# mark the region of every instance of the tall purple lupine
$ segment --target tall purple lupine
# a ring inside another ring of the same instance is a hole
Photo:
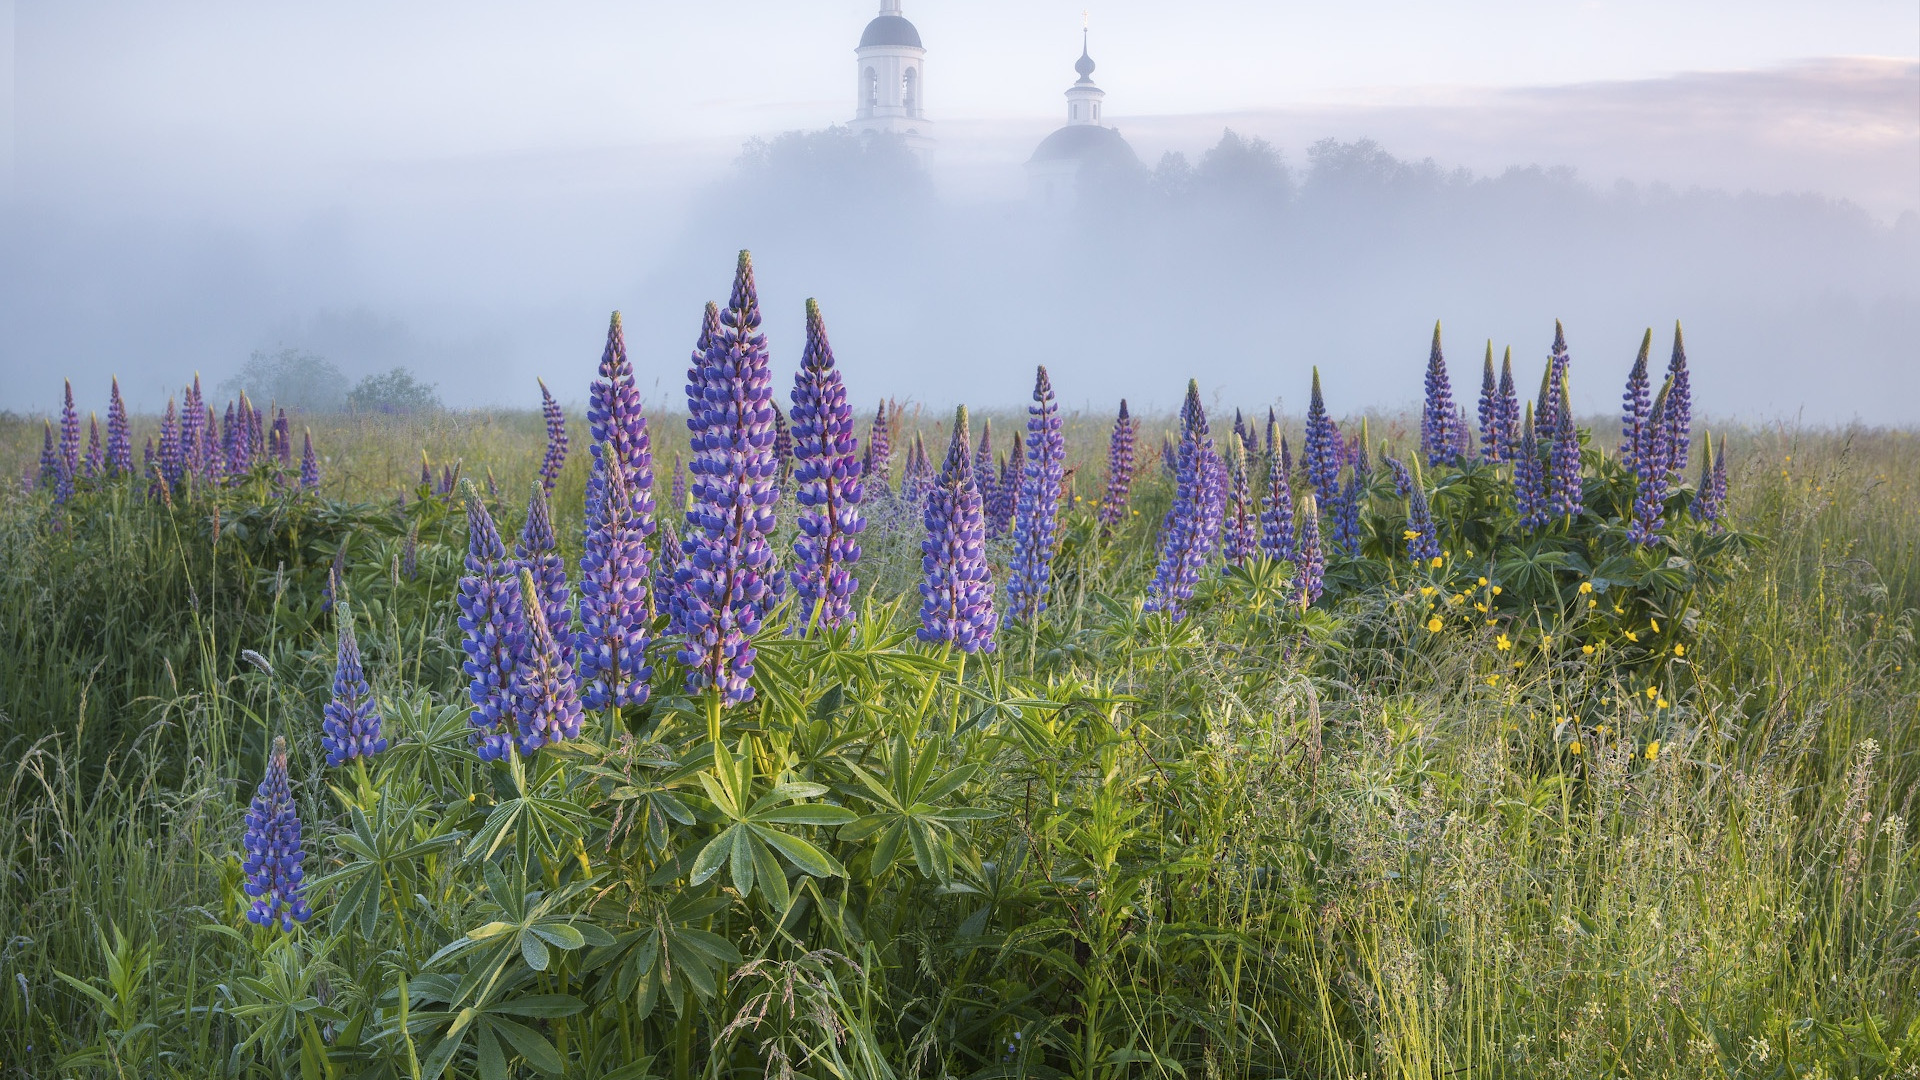
[[[186,472],[196,476],[200,475],[205,465],[205,429],[207,425],[207,409],[200,388],[199,376],[196,372],[192,383],[183,396],[180,423],[180,445]]]
[[[1260,517],[1260,547],[1263,557],[1280,562],[1291,562],[1295,555],[1295,514],[1287,459],[1284,453],[1285,437],[1277,435],[1279,425],[1276,417],[1270,412],[1268,423],[1268,470],[1264,503]]]
[[[128,414],[115,377],[112,381],[108,415],[107,462],[110,475],[119,476],[132,474],[132,440]]]
[[[586,496],[587,519],[581,558],[581,630],[571,635],[586,707],[597,709],[644,703],[649,697],[652,671],[645,658],[651,620],[649,553],[645,541],[654,531],[653,471],[650,433],[627,353],[620,312],[612,312],[597,377],[590,386],[587,415],[592,442]],[[570,628],[562,602],[557,613],[549,607],[549,629],[564,654]],[[559,575],[561,597],[565,594],[563,569]],[[703,341],[710,336],[710,326],[702,332]]]
[[[1454,446],[1454,461],[1463,463],[1469,459],[1472,453],[1473,433],[1463,405],[1456,408],[1456,416],[1453,428]]]
[[[941,471],[925,499],[924,519],[926,535],[922,543],[924,580],[920,587],[923,599],[918,640],[932,644],[950,644],[966,653],[994,651],[997,625],[990,568],[985,555],[985,529],[982,501],[971,471],[967,409],[957,409],[950,446]]]
[[[176,404],[171,396],[161,422],[158,450],[158,460],[161,477],[169,489],[177,488],[185,474],[186,467],[180,422],[176,414]]]
[[[916,506],[923,497],[926,489],[934,480],[934,472],[925,450],[924,441],[917,431],[907,454],[899,491],[900,501],[909,507]]]
[[[1325,564],[1318,523],[1319,511],[1316,498],[1310,491],[1303,495],[1298,520],[1298,530],[1294,563],[1295,570],[1294,587],[1303,609],[1317,601],[1322,594]]]
[[[1412,463],[1410,474],[1395,461],[1396,471],[1407,475],[1408,522],[1405,534],[1409,559],[1418,567],[1425,569],[1442,557],[1442,550],[1426,493],[1418,459]]]
[[[1227,497],[1224,518],[1222,551],[1224,559],[1223,570],[1243,566],[1259,553],[1259,534],[1248,468],[1246,442],[1239,434],[1230,441],[1226,462],[1228,473]]]
[[[671,509],[675,517],[684,515],[688,507],[688,486],[685,465],[679,452],[675,451],[674,464],[670,487]]]
[[[61,466],[69,479],[79,474],[81,465],[80,459],[81,445],[80,425],[70,381],[65,382],[64,403],[61,415],[59,433],[59,451]]]
[[[243,391],[236,409],[235,427],[227,451],[227,473],[233,476],[242,476],[250,471],[255,456],[252,438],[252,426],[251,409]]]
[[[1526,402],[1515,457],[1514,481],[1518,521],[1523,528],[1534,529],[1542,527],[1552,519],[1543,455],[1537,439],[1532,402]]]
[[[97,414],[89,413],[89,434],[82,469],[83,475],[90,480],[102,478],[105,473],[105,457]]]
[[[1709,432],[1703,444],[1702,469],[1692,504],[1691,512],[1696,521],[1709,524],[1717,532],[1722,530],[1727,492],[1727,476],[1724,455],[1724,441],[1716,448]]]
[[[277,439],[276,454],[277,464],[283,468],[291,467],[292,461],[290,422],[285,409],[281,408],[277,412],[274,424]]]
[[[527,567],[521,566],[516,584],[521,607],[514,648],[519,658],[512,678],[511,697],[517,748],[520,754],[528,757],[547,746],[578,737],[582,727],[582,702],[576,687],[573,666],[555,631],[548,625],[548,596]],[[618,483],[608,485],[610,491],[617,489]]]
[[[793,469],[793,438],[786,416],[776,400],[773,404],[774,437],[773,450],[776,463],[778,484],[783,488]]]
[[[1675,483],[1680,482],[1688,468],[1690,451],[1691,400],[1690,377],[1685,354],[1681,326],[1676,322],[1673,349],[1667,373],[1671,386],[1668,396],[1663,437],[1668,458],[1667,469]]]
[[[671,514],[658,519],[656,533],[656,550],[651,590],[649,597],[650,618],[663,610],[669,615],[668,635],[681,633],[674,603],[676,574],[684,560],[684,552]]]
[[[267,460],[266,419],[262,411],[254,406],[243,390],[240,397],[246,408],[249,418],[249,430],[252,458],[249,463],[249,467],[263,463]]]
[[[995,504],[998,475],[995,464],[992,431],[990,418],[983,418],[980,436],[972,463],[973,476],[982,498],[983,509],[991,538],[993,510]]]
[[[49,490],[55,488],[59,482],[61,464],[52,422],[43,420],[43,445],[39,459],[38,482],[41,487]]]
[[[1372,478],[1372,469],[1368,448],[1369,439],[1366,422],[1363,421],[1361,434],[1353,443],[1354,449],[1346,483],[1340,492],[1337,502],[1330,508],[1333,524],[1333,547],[1347,555],[1359,556],[1364,538],[1360,511],[1368,499]]]
[[[305,923],[312,913],[304,898],[302,831],[289,780],[286,742],[284,736],[275,736],[264,777],[258,787],[246,817],[244,873],[244,892],[254,899],[246,918],[258,926],[291,931],[295,923]]]
[[[987,509],[989,538],[997,539],[1006,536],[1012,527],[1020,485],[1023,454],[1021,440],[1016,432],[1009,450],[1000,457],[998,477],[993,486],[994,501]]]
[[[1128,514],[1135,463],[1135,443],[1137,423],[1130,417],[1126,400],[1121,399],[1118,415],[1110,436],[1108,474],[1106,489],[1097,517],[1102,534],[1110,534],[1113,529],[1124,522]]]
[[[1491,340],[1489,338],[1485,354],[1481,388],[1477,404],[1481,447],[1481,461],[1495,464],[1503,460],[1503,439],[1502,435],[1503,409],[1493,360]]]
[[[1009,567],[1007,588],[1010,617],[1030,622],[1046,611],[1051,567],[1057,542],[1056,530],[1064,463],[1064,443],[1057,401],[1045,366],[1038,367],[1030,406],[1025,454],[1013,528],[1015,551]]]
[[[1543,376],[1541,392],[1536,407],[1536,422],[1538,426],[1538,437],[1543,441],[1550,441],[1559,414],[1558,397],[1569,372],[1570,360],[1562,323],[1556,319],[1555,338]]]
[[[773,554],[768,538],[774,527],[773,505],[776,500],[771,381],[764,336],[756,332],[761,322],[750,256],[742,250],[728,307],[721,315],[722,332],[713,343],[702,369],[700,398],[689,400],[694,507],[687,514],[688,535],[682,543],[688,557],[677,591],[686,640],[678,655],[686,667],[689,694],[711,687],[732,703],[748,702],[755,694],[750,684],[756,652],[750,638],[759,631],[771,599],[766,576],[772,570]]]
[[[1618,449],[1623,466],[1638,474],[1642,456],[1648,444],[1647,426],[1651,413],[1651,388],[1648,369],[1651,335],[1650,328],[1645,334],[1635,361],[1631,368],[1622,397],[1622,439]]]
[[[482,760],[496,760],[507,757],[512,726],[512,682],[516,666],[515,646],[522,618],[516,571],[478,489],[468,480],[464,486],[468,524],[469,547],[465,562],[467,573],[459,582],[456,599],[465,658],[461,668],[469,680],[468,696],[474,708],[470,718],[469,740]]]
[[[389,744],[382,734],[382,720],[364,672],[361,655],[353,627],[350,605],[344,599],[333,607],[338,628],[336,669],[331,700],[323,707],[322,744],[329,767],[337,767],[357,758],[369,758],[385,750]]]
[[[542,380],[537,380],[542,396],[542,410],[547,442],[539,473],[543,490],[550,497],[567,458],[569,439],[564,412]]]
[[[1425,378],[1425,393],[1421,427],[1421,448],[1429,466],[1437,466],[1452,460],[1458,448],[1455,427],[1457,419],[1448,373],[1442,351],[1440,323],[1436,321]]]
[[[217,429],[219,432],[218,451],[223,468],[230,465],[235,447],[239,421],[235,403],[230,400],[227,404],[222,425]]]
[[[856,539],[866,524],[860,508],[864,494],[853,416],[817,302],[810,298],[806,304],[806,344],[791,394],[798,533],[793,546],[798,565],[789,574],[797,599],[796,620],[802,632],[839,626],[852,617],[851,597],[858,584],[851,571],[862,551]]]
[[[1499,390],[1500,460],[1510,462],[1515,460],[1518,451],[1521,417],[1521,409],[1512,370],[1512,351],[1510,345],[1504,351]]]
[[[1339,495],[1339,473],[1342,465],[1339,431],[1326,411],[1317,365],[1313,370],[1310,403],[1307,415],[1304,449],[1308,479],[1320,501],[1331,504]]]
[[[1196,380],[1190,381],[1182,412],[1181,434],[1177,453],[1175,496],[1161,527],[1157,572],[1149,586],[1146,608],[1150,611],[1164,611],[1177,620],[1185,616],[1185,607],[1211,555],[1216,527],[1205,520],[1212,493],[1215,454]]]
[[[149,436],[145,441],[143,456],[142,475],[148,477],[148,498],[158,499],[164,482],[159,473],[157,455],[153,437]]]
[[[863,474],[869,491],[884,496],[891,495],[891,429],[887,414],[886,403],[883,399],[878,406],[871,424],[863,458]]]
[[[1572,518],[1582,513],[1584,505],[1579,436],[1571,413],[1569,388],[1564,375],[1557,399],[1558,412],[1551,451],[1549,486],[1552,512],[1555,517]]]
[[[515,547],[516,565],[531,572],[538,587],[548,625],[563,653],[571,657],[571,595],[565,563],[559,551],[549,503],[542,484],[532,483],[526,516]]]
[[[303,447],[299,477],[299,485],[302,491],[317,492],[320,482],[320,472],[317,457],[313,448],[310,428],[304,430]]]

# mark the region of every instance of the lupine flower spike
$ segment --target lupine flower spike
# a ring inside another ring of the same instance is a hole
[[[349,603],[343,601],[335,604],[334,613],[338,629],[336,669],[331,700],[323,708],[322,743],[328,766],[338,767],[354,759],[371,757],[384,751],[388,744],[381,731],[382,720],[363,669],[361,654],[355,637]]]
[[[1224,570],[1245,565],[1259,552],[1258,530],[1248,469],[1247,440],[1237,434],[1229,445],[1227,459],[1229,482],[1223,529]]]
[[[61,415],[59,435],[59,451],[61,464],[68,478],[79,475],[81,464],[80,460],[81,442],[80,426],[70,380],[65,382],[63,407]]]
[[[519,573],[518,582],[521,616],[516,650],[521,657],[514,673],[511,698],[517,729],[517,749],[522,756],[531,756],[543,747],[578,737],[582,726],[582,704],[576,688],[572,665],[547,620],[548,598],[530,570],[523,566]]]
[[[550,497],[567,457],[569,441],[564,412],[545,385],[543,380],[537,380],[542,394],[542,412],[546,430],[547,442],[539,474],[544,492]]]
[[[1166,612],[1176,620],[1185,617],[1185,606],[1211,554],[1217,524],[1205,521],[1213,483],[1214,453],[1197,381],[1190,381],[1182,413],[1181,436],[1177,453],[1175,498],[1162,523],[1157,572],[1149,587],[1146,610]]]
[[[482,760],[497,760],[507,756],[512,714],[510,695],[516,665],[515,644],[521,631],[521,606],[514,567],[478,489],[468,480],[464,485],[468,523],[467,574],[459,582],[456,599],[460,612],[458,622],[463,634],[462,647],[466,657],[461,669],[469,677],[469,698],[473,706],[469,739]]]
[[[1677,484],[1689,466],[1691,409],[1690,375],[1687,364],[1681,327],[1676,321],[1673,349],[1667,373],[1671,386],[1668,396],[1663,437],[1668,458],[1667,470]]]
[[[972,476],[967,412],[964,405],[957,410],[948,454],[926,501],[924,516],[926,535],[922,542],[923,566],[921,625],[917,635],[922,642],[954,645],[964,653],[993,652],[997,625],[990,568],[985,557],[985,531],[981,497]]]
[[[1135,463],[1135,438],[1137,424],[1129,415],[1127,403],[1123,398],[1110,438],[1107,486],[1097,517],[1102,534],[1110,534],[1114,528],[1124,522],[1128,514]]]
[[[1533,403],[1529,401],[1525,405],[1515,457],[1514,480],[1518,519],[1523,528],[1537,529],[1545,525],[1551,518],[1543,457],[1536,435],[1533,412]]]
[[[887,414],[886,402],[882,400],[878,406],[870,426],[868,439],[863,458],[863,474],[869,491],[878,493],[883,496],[891,494],[891,429]]]
[[[1367,422],[1363,419],[1360,437],[1355,442],[1348,477],[1337,503],[1331,508],[1334,527],[1333,543],[1335,548],[1349,555],[1359,555],[1363,540],[1361,518],[1361,509],[1367,499],[1372,477],[1372,468],[1368,453],[1369,434]]]
[[[310,428],[304,431],[299,483],[302,490],[312,492],[317,491],[320,483],[320,473],[317,459],[313,447]]]
[[[52,421],[43,421],[43,445],[39,459],[38,480],[41,487],[51,490],[58,484],[61,466]]]
[[[776,401],[773,405],[774,439],[773,447],[777,468],[777,483],[783,487],[791,474],[793,466],[793,439],[786,416]]]
[[[1437,466],[1453,459],[1457,446],[1455,427],[1457,418],[1441,344],[1441,326],[1436,321],[1425,378],[1425,395],[1421,429],[1421,448],[1430,466]]]
[[[1500,461],[1514,461],[1518,450],[1518,445],[1521,411],[1512,370],[1511,346],[1504,350],[1499,391]]]
[[[83,460],[83,475],[90,480],[101,478],[105,473],[105,456],[97,414],[89,413],[89,433],[86,451]]]
[[[866,527],[860,507],[865,495],[853,418],[841,376],[834,359],[818,304],[811,298],[806,303],[806,346],[790,397],[792,405],[792,453],[795,460],[796,501],[799,508],[794,549],[797,565],[789,574],[797,599],[796,622],[804,634],[817,627],[837,627],[852,617],[851,597],[858,583],[851,570],[862,552],[856,538]]]
[[[1727,494],[1727,477],[1724,456],[1724,438],[1720,446],[1716,447],[1709,432],[1703,445],[1702,471],[1693,501],[1692,514],[1697,521],[1709,524],[1716,533],[1724,530],[1725,503]]]
[[[1406,535],[1408,555],[1416,566],[1424,569],[1436,565],[1442,557],[1442,551],[1433,520],[1418,460],[1413,461],[1408,487],[1409,513]]]
[[[591,465],[590,489],[599,493],[589,504],[581,560],[580,628],[572,637],[585,706],[596,709],[643,703],[649,698],[652,667],[645,662],[650,628],[648,558],[636,500],[627,487],[626,473],[615,455],[598,453],[604,444],[596,443]],[[560,633],[550,622],[549,632]]]
[[[1625,400],[1626,414],[1623,423],[1628,440],[1623,446],[1622,456],[1637,479],[1628,537],[1636,545],[1646,545],[1654,539],[1664,523],[1663,515],[1669,479],[1668,466],[1670,459],[1666,444],[1666,413],[1670,400],[1671,382],[1663,386],[1654,404],[1646,405],[1647,362],[1652,333],[1648,329],[1629,379]]]
[[[980,437],[972,464],[974,478],[981,495],[990,533],[992,529],[992,509],[995,505],[997,486],[997,473],[995,465],[990,418],[983,418]]]
[[[270,753],[266,773],[257,789],[246,817],[245,858],[242,868],[246,876],[244,891],[254,899],[246,919],[259,926],[291,931],[295,923],[305,923],[312,914],[303,896],[303,853],[300,823],[290,787],[285,737],[276,736]]]
[[[1309,492],[1303,495],[1298,517],[1298,533],[1296,546],[1294,587],[1303,610],[1318,600],[1322,594],[1325,563],[1320,538],[1318,522],[1319,512],[1315,496]]]
[[[1295,516],[1284,437],[1277,435],[1279,423],[1270,412],[1268,423],[1268,456],[1265,498],[1260,517],[1260,549],[1264,557],[1277,562],[1292,562],[1295,554]],[[1274,452],[1276,441],[1281,452]]]
[[[1317,366],[1313,370],[1312,389],[1307,417],[1304,449],[1308,479],[1319,501],[1331,504],[1339,495],[1340,452],[1338,448],[1339,434],[1325,408]]]
[[[1010,615],[1025,622],[1035,619],[1047,609],[1051,565],[1056,548],[1056,526],[1062,483],[1064,444],[1057,402],[1045,366],[1038,367],[1029,413],[1025,458],[1014,522],[1015,552],[1009,569],[1008,592]]]
[[[999,475],[993,486],[994,502],[988,511],[989,523],[989,536],[996,539],[1006,536],[1012,526],[1018,499],[1024,453],[1018,434],[1013,437],[1009,451],[1002,456],[999,467]]]
[[[1493,360],[1491,339],[1486,347],[1481,388],[1477,405],[1482,447],[1481,458],[1484,462],[1495,463],[1502,460],[1503,441],[1501,427],[1504,417]]]
[[[531,488],[525,520],[516,545],[515,554],[520,567],[531,572],[538,588],[548,626],[564,655],[571,655],[571,613],[570,592],[565,563],[559,552],[549,504],[543,484],[534,482]]]
[[[759,631],[770,597],[765,575],[772,570],[773,554],[768,539],[774,524],[773,505],[775,501],[771,378],[749,254],[741,251],[729,306],[721,316],[722,330],[704,359],[699,399],[689,399],[694,507],[687,514],[688,534],[682,544],[689,559],[678,575],[676,602],[686,639],[678,657],[687,667],[688,693],[715,688],[726,702],[744,703],[755,695],[750,683],[756,653],[750,637]]]
[[[126,408],[116,378],[112,379],[107,426],[108,433],[106,454],[109,475],[120,476],[132,473],[132,448],[130,424]]]
[[[1651,392],[1648,368],[1651,334],[1650,328],[1646,333],[1622,394],[1622,438],[1619,448],[1619,454],[1623,465],[1630,471],[1638,472],[1642,453],[1647,441],[1647,426],[1651,411]]]

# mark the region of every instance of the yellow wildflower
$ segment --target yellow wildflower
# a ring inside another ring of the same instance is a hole
[[[1630,642],[1638,642],[1638,637],[1636,633],[1631,631],[1627,631],[1623,634]]]
[[[1574,740],[1569,745],[1569,750],[1571,754],[1578,755],[1582,754],[1582,746],[1579,740]]]
[[[1409,529],[1403,531],[1403,539],[1409,540],[1413,540],[1418,538],[1420,534],[1414,530]]]
[[[1661,631],[1657,620],[1650,619],[1651,628],[1653,633],[1658,633]]]
[[[1660,752],[1661,744],[1657,739],[1648,744],[1645,751],[1645,756],[1646,760],[1651,761],[1656,760]]]
[[[1674,656],[1680,657],[1685,655],[1685,646],[1681,643],[1676,643],[1673,648]]]
[[[1649,700],[1655,699],[1658,695],[1658,690],[1656,686],[1649,686],[1645,692],[1646,696]]]
[[[1582,651],[1584,655],[1592,655],[1595,651],[1595,647],[1590,644],[1582,645]]]
[[[1483,587],[1489,585],[1489,579],[1483,576],[1478,578],[1478,584]]]
[[[1430,567],[1434,568],[1438,568],[1443,565],[1443,561],[1442,557],[1436,556],[1430,559]]]
[[[1665,709],[1669,707],[1668,701],[1663,697],[1656,699],[1656,707],[1659,709]]]
[[[1589,594],[1593,592],[1593,585],[1591,581],[1587,581],[1580,584],[1579,591],[1582,594]]]
[[[1436,591],[1435,587],[1431,586],[1424,586],[1419,589],[1420,595],[1424,597],[1433,595]]]
[[[1443,625],[1442,619],[1436,615],[1430,619],[1426,625],[1429,632],[1436,633],[1442,629]]]
[[[1502,587],[1496,585],[1491,588],[1492,595],[1499,596],[1502,592]]]
[[[1498,636],[1495,643],[1498,650],[1505,651],[1511,649],[1512,643],[1507,634],[1503,633]]]

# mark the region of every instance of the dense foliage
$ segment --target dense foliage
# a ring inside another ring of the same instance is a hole
[[[731,301],[708,319],[674,423],[640,410],[616,320],[591,396],[589,454],[541,453],[538,415],[487,429],[486,448],[393,497],[415,426],[321,428],[313,485],[276,448],[179,466],[177,479],[98,475],[8,496],[0,513],[0,698],[10,747],[0,881],[0,1075],[404,1077],[979,1076],[1912,1075],[1917,893],[1906,822],[1915,779],[1916,448],[1911,437],[1744,435],[1728,508],[1705,485],[1672,466],[1675,428],[1639,362],[1628,378],[1622,448],[1568,420],[1564,364],[1502,436],[1468,444],[1463,410],[1429,407],[1424,440],[1395,422],[1310,426],[1296,466],[1283,425],[1212,424],[1192,393],[1164,469],[1131,417],[1060,417],[1042,372],[1019,469],[979,467],[966,414],[908,433],[897,405],[889,442],[949,448],[910,505],[860,447],[816,309],[793,401],[795,467],[778,462],[763,344],[745,261]],[[678,427],[695,480],[682,500],[651,461]],[[986,541],[995,485],[1012,485],[1013,523]]]

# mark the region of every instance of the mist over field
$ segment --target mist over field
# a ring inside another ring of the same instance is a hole
[[[726,28],[681,15],[587,7],[543,22],[484,7],[450,30],[421,15],[274,16],[208,3],[175,18],[25,7],[17,12],[11,177],[0,218],[0,409],[48,410],[64,373],[93,401],[116,371],[136,408],[156,409],[196,369],[217,383],[259,349],[297,348],[325,356],[353,380],[404,364],[456,406],[531,405],[536,375],[576,401],[592,371],[608,310],[623,309],[642,384],[676,395],[704,300],[723,299],[735,249],[755,251],[777,371],[797,363],[803,299],[817,296],[856,395],[997,406],[1019,401],[1043,361],[1069,405],[1171,408],[1190,375],[1222,406],[1302,406],[1310,365],[1319,364],[1336,410],[1397,409],[1414,401],[1432,322],[1441,320],[1456,380],[1474,381],[1487,341],[1536,372],[1558,318],[1566,322],[1582,408],[1608,409],[1643,330],[1683,322],[1710,408],[1746,418],[1920,420],[1920,157],[1920,63],[1862,56],[1669,76],[1568,65],[1563,81],[1531,65],[1503,75],[1510,85],[1423,85],[1262,97],[1227,73],[1214,99],[1185,97],[1173,75],[1202,61],[1163,15],[1116,6],[1093,36],[1114,120],[1141,164],[1091,177],[1071,210],[1028,200],[1020,162],[1054,125],[1077,39],[985,44],[950,10],[914,11],[927,37],[938,146],[927,163],[844,133],[846,49],[866,4],[793,25],[754,5]],[[701,53],[731,35],[765,65],[637,63],[649,31]],[[1275,79],[1306,78],[1308,43],[1274,29]],[[589,42],[595,18],[617,28],[611,44]],[[1156,26],[1174,60],[1149,52]]]

